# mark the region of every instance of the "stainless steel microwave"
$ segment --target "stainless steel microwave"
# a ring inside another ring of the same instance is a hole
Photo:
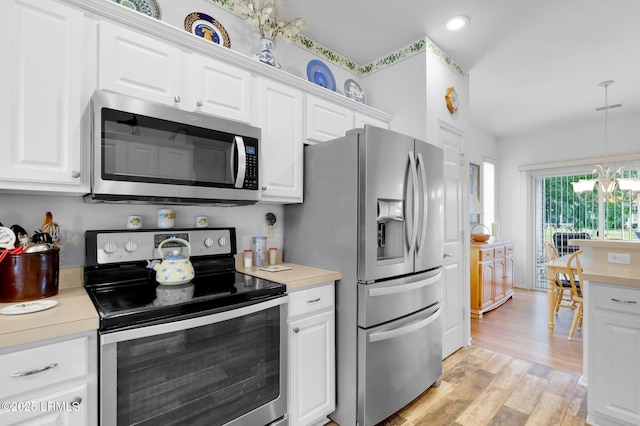
[[[261,197],[259,181],[259,149],[260,129],[243,123],[193,111],[185,111],[176,107],[151,102],[107,91],[95,91],[93,98],[93,123],[91,193],[85,196],[86,202],[127,202],[167,204],[247,205],[256,203]]]

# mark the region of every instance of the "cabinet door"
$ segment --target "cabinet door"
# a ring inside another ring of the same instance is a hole
[[[616,419],[630,425],[640,425],[640,362],[640,318],[628,315],[621,315],[596,309],[593,315],[588,317],[589,337],[588,359],[589,397],[588,403],[590,415],[594,413]],[[606,419],[600,419],[604,425]]]
[[[290,372],[289,403],[291,426],[308,425],[316,423],[335,409],[335,329],[334,310],[301,319],[290,323]]]
[[[193,102],[191,98],[191,55],[174,46],[117,25],[102,20],[99,24],[99,88],[113,91],[164,104],[175,105],[188,110],[193,110]]]
[[[355,111],[354,120],[354,128],[362,128],[366,124],[386,129],[390,129],[389,123],[366,115]]]
[[[265,79],[259,79],[259,126],[262,130],[261,148],[260,153],[262,161],[261,170],[262,201],[273,202],[295,203],[303,201],[303,154],[302,131],[302,93],[298,90],[282,84]]]
[[[483,262],[479,264],[480,272],[480,276],[479,280],[480,284],[480,309],[483,309],[489,306],[493,303],[493,294],[494,270],[494,261],[488,262]]]
[[[509,256],[505,258],[504,282],[505,286],[505,295],[508,295],[514,292],[514,271],[515,265],[513,256]]]
[[[346,131],[354,128],[354,113],[350,110],[344,107],[332,103],[323,99],[315,97],[311,95],[307,95],[306,102],[306,123],[305,138],[307,142],[312,143],[322,142],[344,136]]]
[[[199,55],[194,55],[193,61],[194,65],[194,90],[195,106],[203,112],[248,123],[251,123],[251,72]]]
[[[83,119],[83,112],[90,100],[91,33],[88,18],[80,11],[57,2],[32,0],[5,0],[0,7],[0,47],[3,63],[0,67],[0,88],[3,95],[0,101],[0,149],[2,161],[0,172],[0,188],[87,192],[89,179],[83,187],[83,140],[89,133],[88,121]]]
[[[87,407],[87,385],[80,385],[45,395],[34,395],[24,394],[21,398],[11,400],[17,402],[18,399],[24,404],[11,411],[0,410],[0,424],[7,426],[17,425],[60,426],[84,426],[97,423],[94,419],[89,419],[89,411]]]
[[[506,291],[505,286],[505,258],[501,258],[496,260],[494,264],[494,278],[493,297],[493,301],[496,302],[502,300],[505,296]]]

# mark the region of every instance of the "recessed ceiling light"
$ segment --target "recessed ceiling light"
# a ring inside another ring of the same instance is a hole
[[[446,28],[449,30],[454,31],[459,30],[466,26],[469,22],[469,18],[466,16],[455,16],[448,20],[446,24]]]

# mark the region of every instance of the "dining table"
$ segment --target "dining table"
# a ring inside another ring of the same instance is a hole
[[[555,310],[556,290],[559,289],[557,282],[557,274],[568,273],[567,268],[569,259],[572,254],[566,254],[545,264],[547,273],[548,286],[547,290],[548,296],[548,328],[550,333],[554,331],[555,323],[554,319],[555,317]],[[575,275],[578,273],[576,268],[573,266],[571,272]]]

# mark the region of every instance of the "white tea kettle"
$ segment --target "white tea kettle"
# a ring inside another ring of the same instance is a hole
[[[195,276],[194,268],[189,259],[191,255],[191,246],[189,242],[180,238],[170,238],[161,242],[158,247],[158,252],[162,261],[157,260],[149,261],[147,267],[156,271],[156,281],[161,284],[168,285],[174,285],[187,283],[191,281]],[[169,242],[176,242],[184,244],[188,249],[188,256],[181,255],[179,250],[175,250],[170,254],[165,257],[162,252],[162,247]]]

